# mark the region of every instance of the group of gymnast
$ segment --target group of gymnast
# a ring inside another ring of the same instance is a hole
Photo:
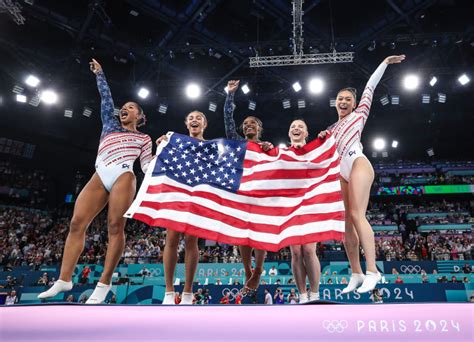
[[[76,201],[64,249],[60,275],[52,287],[38,295],[39,299],[52,298],[62,292],[69,291],[73,288],[72,278],[75,267],[84,248],[87,229],[95,217],[108,205],[108,246],[102,275],[86,304],[99,304],[104,302],[111,288],[112,276],[124,251],[126,218],[123,216],[132,203],[136,193],[136,180],[133,170],[133,164],[138,157],[144,174],[152,159],[152,139],[137,129],[146,123],[146,117],[140,105],[135,102],[127,102],[121,107],[118,117],[114,115],[114,104],[102,67],[96,60],[92,59],[90,69],[95,75],[101,99],[101,118],[103,126],[95,166],[95,172],[80,193]],[[317,138],[324,139],[329,133],[334,137],[340,160],[340,180],[345,210],[345,233],[344,244],[352,273],[347,286],[341,293],[353,292],[364,293],[371,292],[382,278],[375,264],[375,247],[374,234],[366,216],[371,186],[374,179],[374,171],[369,161],[362,151],[361,135],[369,114],[374,91],[389,64],[400,63],[405,59],[405,55],[386,57],[369,79],[358,104],[356,89],[343,87],[337,94],[336,105],[338,121],[319,133]],[[291,246],[292,268],[301,303],[319,299],[320,263],[316,254],[316,243]],[[234,95],[239,86],[239,80],[230,80],[224,108],[225,131],[227,139],[246,140],[258,143],[264,151],[274,148],[272,144],[262,140],[263,122],[255,116],[247,116],[238,130],[233,117],[235,106]],[[244,296],[255,294],[259,285],[266,254],[265,250],[254,249],[249,246],[239,246],[245,275],[245,282],[241,291]],[[181,233],[168,228],[163,257],[164,271],[166,287],[163,304],[175,305],[174,275],[178,257],[178,249]],[[180,304],[193,304],[192,287],[199,259],[198,240],[196,236],[185,234],[185,283]],[[190,136],[196,139],[205,140],[204,133],[208,123],[205,114],[199,111],[191,111],[185,118],[185,124]],[[309,134],[305,120],[298,119],[291,122],[288,133],[292,148],[298,149],[305,145]],[[360,246],[364,252],[367,272],[362,271],[359,255]],[[155,141],[159,144],[168,137],[162,136]],[[252,251],[255,255],[255,264],[252,268]],[[309,283],[308,291],[306,277]]]

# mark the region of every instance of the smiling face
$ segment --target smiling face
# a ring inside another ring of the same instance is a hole
[[[308,136],[308,131],[307,126],[305,122],[301,120],[295,120],[291,123],[290,127],[289,132],[288,134],[292,145],[302,145],[305,143],[306,139]]]
[[[119,118],[122,125],[127,125],[131,123],[137,124],[141,118],[142,118],[143,114],[138,104],[134,102],[127,102],[121,107]]]
[[[356,107],[356,101],[354,95],[351,91],[347,90],[343,90],[338,93],[336,100],[336,108],[340,119],[346,116],[352,112]]]
[[[260,138],[262,130],[262,126],[261,121],[257,118],[253,116],[249,116],[243,121],[242,125],[242,129],[243,133],[246,138],[246,139],[251,140],[258,141]]]
[[[202,136],[203,133],[207,126],[207,120],[204,114],[195,110],[187,115],[185,120],[185,124],[189,132],[190,136],[196,137],[198,136]]]

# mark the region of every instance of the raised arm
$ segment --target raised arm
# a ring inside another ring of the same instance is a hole
[[[232,80],[228,82],[228,95],[227,95],[224,107],[224,119],[226,136],[228,139],[241,140],[243,139],[238,133],[236,128],[235,121],[233,117],[233,113],[235,108],[234,100],[234,96],[235,92],[238,88],[239,83],[238,79],[237,81]]]
[[[405,59],[405,55],[401,55],[399,56],[389,56],[382,62],[371,76],[368,81],[361,98],[358,106],[355,112],[362,115],[367,118],[369,114],[374,92],[375,89],[382,77],[386,69],[389,64],[400,63]]]
[[[96,76],[97,85],[101,99],[101,119],[104,126],[119,125],[118,121],[114,117],[114,105],[110,90],[101,66],[94,58],[90,63],[90,69]]]

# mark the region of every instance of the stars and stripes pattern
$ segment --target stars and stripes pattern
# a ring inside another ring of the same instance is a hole
[[[96,75],[97,85],[101,98],[101,118],[103,126],[96,161],[96,165],[100,165],[106,167],[120,165],[127,165],[129,170],[133,170],[133,164],[136,159],[140,158],[141,170],[145,173],[152,158],[152,142],[149,135],[139,132],[132,132],[122,127],[118,118],[114,116],[114,105],[110,89],[106,80],[104,73],[101,72]]]
[[[344,232],[344,210],[339,179],[339,161],[334,138],[330,136],[324,140],[317,139],[298,149],[273,149],[265,153],[257,143],[222,139],[202,141],[174,133],[168,133],[168,141],[160,144],[156,156],[151,163],[136,199],[125,215],[153,226],[163,227],[207,239],[235,245],[246,245],[275,252],[285,246],[329,240],[342,240]]]

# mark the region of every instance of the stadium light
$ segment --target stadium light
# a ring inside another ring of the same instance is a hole
[[[459,83],[464,86],[465,85],[469,83],[470,82],[470,78],[465,74],[461,75],[458,79]]]
[[[279,143],[278,147],[281,148],[285,148],[288,146],[284,143]]]
[[[196,99],[200,96],[201,92],[201,90],[200,86],[194,83],[190,83],[186,88],[186,95],[191,99]]]
[[[292,86],[295,92],[299,92],[302,88],[301,84],[299,82],[295,82]]]
[[[319,78],[314,78],[316,79],[311,79],[309,83],[309,91],[314,94],[321,94],[324,88],[324,82]]]
[[[250,92],[250,88],[249,88],[248,84],[244,84],[241,88],[242,92],[245,94],[249,93]]]
[[[385,148],[386,144],[385,140],[381,138],[376,138],[373,143],[374,150],[381,151]]]
[[[17,94],[16,97],[16,101],[21,103],[25,103],[27,102],[27,98],[26,96],[21,94]]]
[[[150,92],[149,91],[147,88],[142,88],[144,87],[140,88],[138,92],[138,96],[143,99],[146,99],[149,95]]]
[[[397,148],[399,143],[398,142],[397,140],[393,140],[392,143],[392,148]]]
[[[47,104],[53,104],[57,102],[58,98],[58,96],[56,92],[52,90],[46,90],[42,92],[40,97],[42,102],[43,102]]]
[[[39,78],[33,75],[30,75],[25,79],[25,83],[29,86],[33,87],[37,87],[40,82]]]
[[[431,87],[432,86],[433,87],[437,82],[437,77],[433,76],[430,81],[429,83]]]
[[[419,77],[416,75],[407,75],[404,79],[403,83],[406,90],[414,90],[418,88],[420,81]]]

